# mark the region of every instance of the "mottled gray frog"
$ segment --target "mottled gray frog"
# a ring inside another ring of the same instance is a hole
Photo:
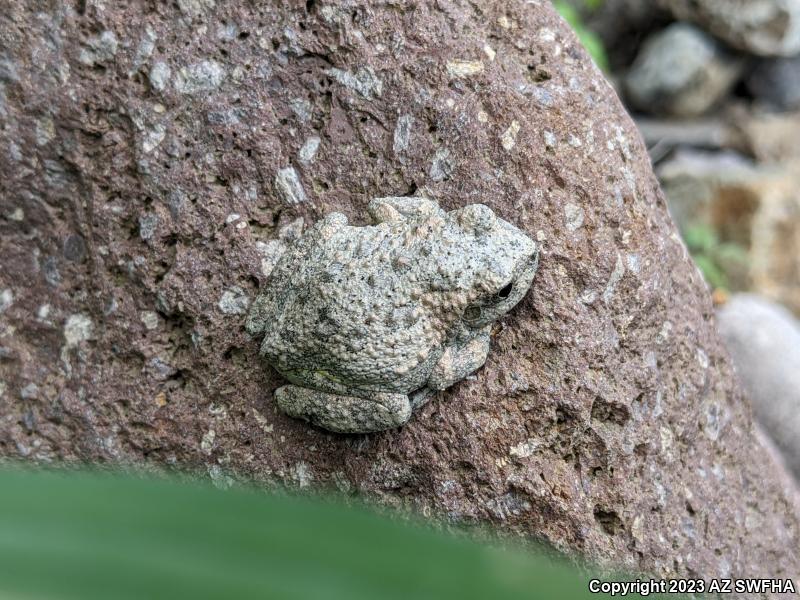
[[[330,213],[293,243],[281,257],[248,315],[247,328],[252,335],[264,334],[260,353],[291,383],[276,390],[275,399],[284,412],[335,432],[364,433],[398,427],[408,421],[413,409],[424,403],[433,392],[447,388],[483,365],[489,352],[491,324],[517,304],[529,290],[538,265],[539,250],[535,242],[511,224],[499,218],[486,206],[477,203],[446,213],[434,201],[419,197],[393,197],[374,199],[368,207],[374,226],[349,226],[344,214]]]

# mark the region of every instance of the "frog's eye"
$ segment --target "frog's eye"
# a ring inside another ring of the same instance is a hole
[[[513,289],[513,282],[511,282],[505,286],[500,290],[498,291],[496,295],[499,300],[504,300],[508,298],[511,294]]]
[[[463,319],[468,322],[475,322],[479,320],[481,316],[482,312],[481,307],[473,305],[466,308],[465,313],[464,311]]]

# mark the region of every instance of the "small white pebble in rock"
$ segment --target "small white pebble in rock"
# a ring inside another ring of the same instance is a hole
[[[543,135],[544,135],[545,144],[549,148],[555,148],[557,144],[557,139],[555,135],[552,131],[546,130]]]
[[[4,381],[0,380],[0,396],[1,398],[4,394],[6,389],[6,384]]]
[[[382,92],[382,82],[370,66],[365,68],[360,68],[354,73],[336,68],[329,69],[325,72],[341,84],[356,91],[367,99],[373,96],[380,96]]]
[[[551,43],[556,41],[556,35],[554,31],[548,28],[541,28],[538,33],[538,39],[545,43]]]
[[[520,458],[526,458],[532,456],[538,449],[541,445],[541,442],[531,439],[514,446],[510,447],[509,452],[510,455]]]
[[[311,163],[314,159],[321,141],[318,136],[310,136],[305,142],[298,152],[298,157],[301,162],[305,164]]]
[[[435,154],[431,166],[429,174],[432,180],[436,182],[439,182],[449,178],[454,169],[454,164],[449,150],[445,148],[439,148]]]
[[[290,107],[302,123],[308,122],[311,118],[312,114],[312,105],[307,99],[301,98],[295,98],[288,103]]]
[[[489,116],[488,118],[488,114],[485,111],[481,110],[477,113],[477,118],[479,122],[484,123],[488,122]]]
[[[14,299],[12,289],[7,288],[0,291],[0,314],[6,311],[12,304]]]
[[[502,134],[501,138],[501,142],[503,147],[506,151],[510,151],[515,146],[516,142],[516,138],[518,133],[520,129],[520,124],[515,119],[510,125],[506,131]]]
[[[300,488],[307,488],[313,481],[314,477],[308,464],[301,461],[296,464],[292,469],[292,478]]]
[[[8,216],[8,218],[13,221],[20,222],[24,220],[25,214],[22,208],[16,207]]]
[[[709,369],[710,361],[708,356],[701,348],[697,348],[697,358],[698,362],[703,369]]]
[[[157,313],[150,311],[144,311],[140,313],[140,320],[148,330],[154,330],[158,328],[160,324],[160,319]]]
[[[248,297],[242,288],[238,286],[233,286],[223,293],[218,303],[219,310],[225,314],[231,314],[240,315],[246,313],[250,302]]]
[[[638,255],[633,253],[627,255],[626,259],[627,265],[628,270],[637,275],[640,271],[640,259]]]
[[[623,261],[622,256],[618,253],[615,266],[610,276],[606,287],[603,293],[602,297],[604,304],[609,304],[613,297],[617,286],[621,280],[625,273],[625,265]]]
[[[52,307],[48,304],[42,304],[38,309],[37,314],[37,318],[40,322],[46,320],[49,316]]]
[[[144,214],[139,217],[139,235],[141,239],[145,241],[150,239],[154,236],[158,223],[158,214],[150,212]]]
[[[143,136],[142,145],[142,149],[145,154],[149,153],[159,146],[164,139],[166,134],[166,129],[164,125],[160,123],[158,123],[151,129],[146,130]]]
[[[542,242],[546,241],[547,237],[544,231],[539,229],[536,233],[536,235],[537,241]]]
[[[509,29],[511,26],[511,22],[508,18],[507,16],[503,15],[498,18],[498,23],[501,27],[505,29]]]
[[[55,138],[55,125],[52,117],[46,116],[36,122],[36,144],[39,146],[45,146]]]
[[[484,69],[484,64],[480,61],[456,60],[447,63],[446,67],[448,72],[451,77],[463,78],[475,75],[482,72]]]
[[[225,222],[226,224],[230,224],[240,219],[240,215],[236,213],[231,213],[226,217]]]
[[[582,226],[584,222],[584,212],[581,207],[573,203],[568,203],[564,206],[564,210],[566,221],[566,226],[569,231],[574,232]]]
[[[225,77],[225,70],[220,64],[212,60],[206,60],[186,67],[181,68],[176,78],[175,87],[178,92],[184,94],[193,94],[211,91],[220,86]]]
[[[261,271],[264,276],[269,276],[272,271],[287,247],[283,242],[276,240],[270,240],[265,242],[256,242],[256,249],[261,257]]]
[[[204,453],[209,454],[213,448],[214,443],[216,435],[215,430],[209,429],[203,436],[201,442],[201,449]]]
[[[486,43],[483,48],[483,50],[486,55],[490,61],[494,61],[496,54],[495,50],[490,46]]]
[[[278,193],[286,204],[293,205],[299,204],[306,201],[306,196],[301,182],[295,169],[291,166],[279,170],[275,178],[275,185]]]
[[[107,30],[98,35],[93,37],[88,40],[87,47],[81,50],[79,57],[79,61],[87,65],[91,65],[108,61],[115,56],[119,45],[117,38],[113,31]]]
[[[90,318],[83,314],[72,314],[67,319],[64,328],[64,336],[68,347],[77,346],[80,342],[85,341],[91,338],[93,330],[93,324]]]
[[[145,28],[145,33],[138,46],[132,65],[133,69],[127,75],[132,76],[151,55],[155,47],[157,36],[154,30],[148,25]]]
[[[37,399],[39,392],[39,387],[34,383],[30,383],[21,389],[20,394],[21,398],[26,400],[31,399]]]
[[[413,117],[410,115],[401,115],[398,119],[394,132],[393,143],[393,150],[395,154],[399,154],[407,150],[409,144],[413,123]]]
[[[159,61],[153,65],[149,73],[149,81],[152,88],[158,91],[163,91],[168,85],[171,74],[171,69],[165,62]]]

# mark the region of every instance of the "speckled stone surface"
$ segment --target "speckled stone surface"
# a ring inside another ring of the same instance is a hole
[[[85,1],[65,4],[9,2],[0,17],[3,47],[0,63],[0,390],[0,454],[16,458],[178,466],[206,471],[221,485],[236,478],[308,488],[330,486],[461,523],[486,523],[609,564],[669,575],[786,577],[800,573],[798,515],[791,489],[752,432],[751,418],[714,332],[708,292],[677,237],[638,135],[611,89],[547,2],[396,2],[368,9],[355,2],[251,3],[180,0],[175,4]],[[542,245],[541,263],[532,292],[491,330],[492,352],[480,372],[432,398],[405,428],[368,436],[335,436],[281,414],[271,392],[286,382],[266,367],[244,325],[248,308],[276,260],[276,248],[330,212],[343,212],[353,224],[367,224],[370,199],[418,193],[437,199],[445,210],[482,202]]]

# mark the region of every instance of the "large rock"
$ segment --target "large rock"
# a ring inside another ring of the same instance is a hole
[[[760,112],[737,119],[737,126],[742,135],[746,150],[758,162],[789,165],[800,162],[800,111],[781,113]]]
[[[800,323],[785,308],[754,295],[743,294],[735,296],[719,310],[718,317],[720,331],[755,410],[755,414],[766,432],[772,438],[796,477],[800,480]]]
[[[800,0],[659,0],[661,5],[671,10],[676,18],[696,23],[734,47],[761,56],[789,56],[800,53]]]
[[[571,0],[571,4],[581,11],[587,27],[599,36],[608,55],[611,69],[615,72],[628,67],[632,63],[643,40],[652,32],[662,28],[671,21],[671,15],[650,0],[605,0],[599,3],[588,3],[583,0]]]
[[[636,108],[645,112],[686,117],[699,116],[715,106],[730,90],[741,73],[741,63],[727,54],[712,38],[696,27],[682,23],[676,23],[653,35],[645,42],[625,79],[625,86],[630,103]]]
[[[5,46],[2,112],[2,208],[0,452],[44,463],[57,460],[147,464],[206,470],[221,486],[236,478],[308,488],[332,487],[463,524],[492,524],[502,531],[541,539],[594,560],[667,575],[789,577],[800,572],[798,511],[777,465],[755,440],[748,406],[732,383],[732,369],[714,331],[707,289],[677,236],[638,134],[612,90],[547,2],[451,2],[365,5],[322,1],[259,8],[259,3],[179,0],[145,11],[134,3],[56,3],[52,9],[7,1],[1,18]],[[436,198],[446,210],[481,201],[543,244],[541,268],[526,299],[494,328],[488,362],[475,376],[432,398],[403,429],[370,436],[340,436],[313,428],[278,412],[271,392],[284,382],[258,358],[258,344],[243,329],[247,308],[276,260],[276,248],[332,210],[342,211],[354,223],[367,223],[366,205],[374,197],[415,193]]]
[[[756,99],[769,106],[783,111],[796,109],[800,109],[800,55],[789,58],[765,59],[757,64],[747,79],[747,88]]]
[[[719,267],[728,275],[730,287],[736,290],[750,290],[787,305],[800,314],[800,161],[792,161],[785,164],[756,164],[736,154],[684,151],[659,166],[658,173],[667,196],[671,213],[684,233],[699,226],[718,233],[720,244],[733,245],[743,253],[742,259],[725,260],[724,252],[718,257]]]

